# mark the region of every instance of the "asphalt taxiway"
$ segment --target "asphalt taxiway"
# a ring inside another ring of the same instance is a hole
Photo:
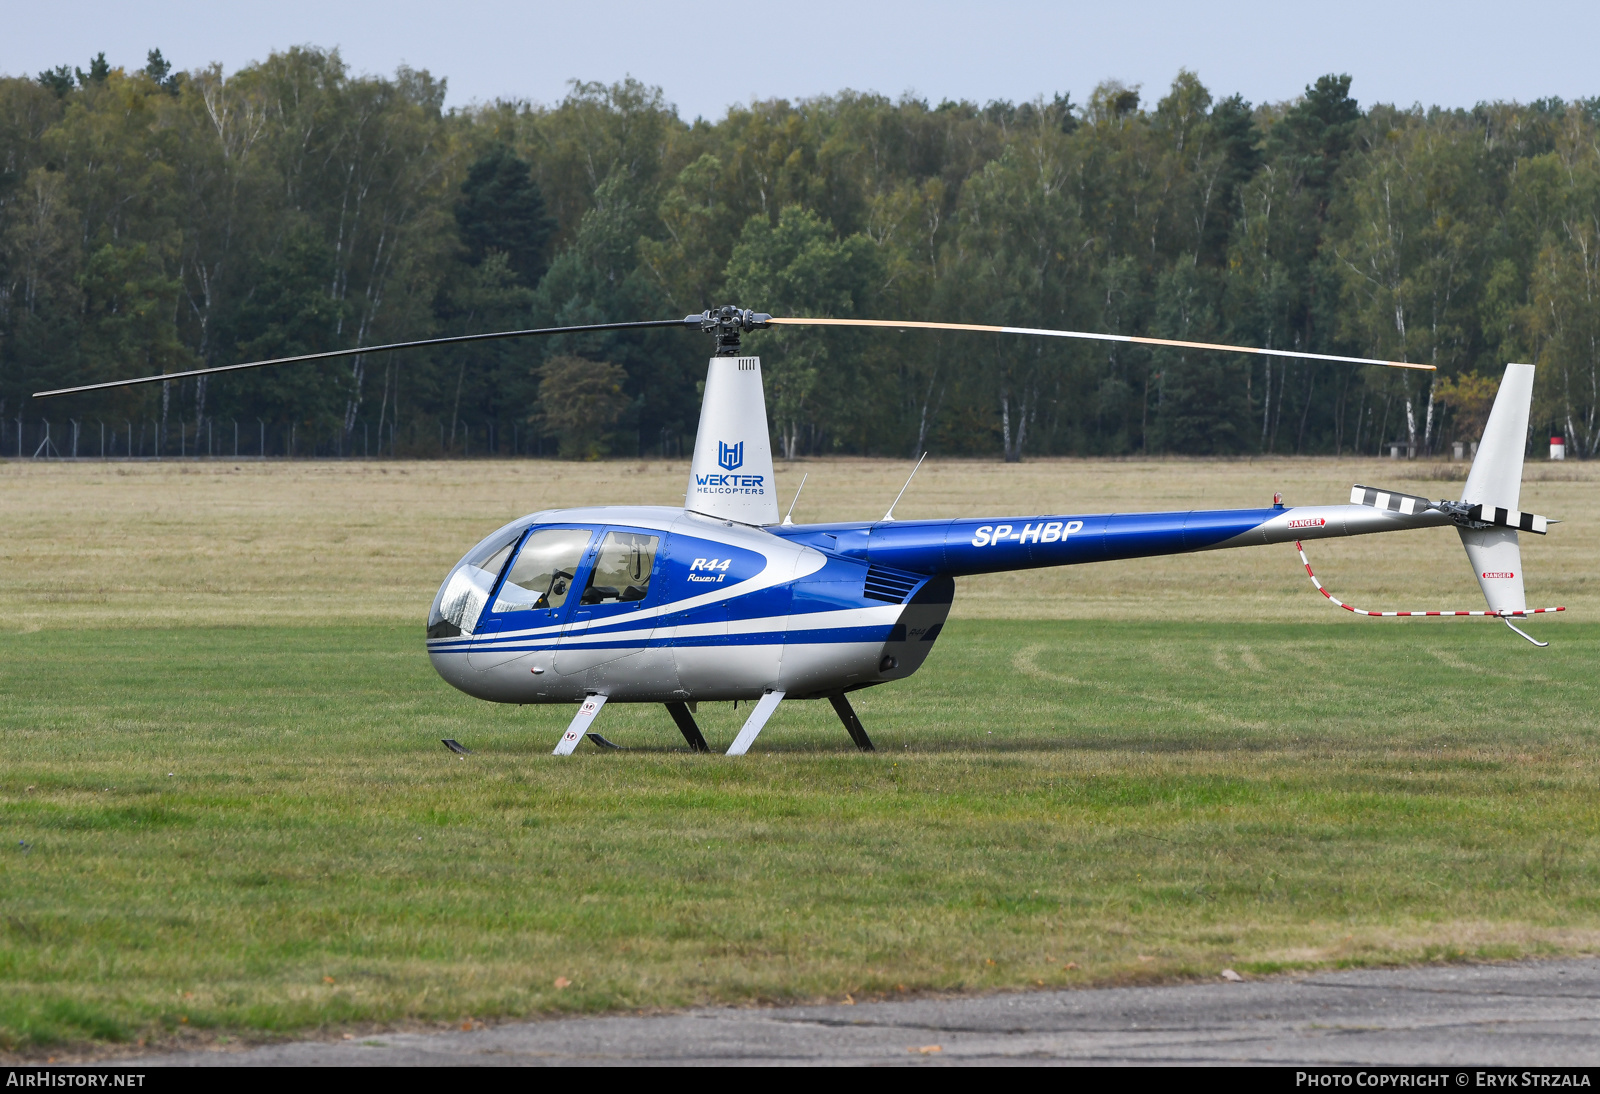
[[[1053,991],[774,1008],[708,1008],[659,1016],[571,1018],[511,1023],[469,1031],[379,1034],[352,1040],[291,1042],[238,1051],[204,1051],[137,1058],[138,1065],[216,1066],[247,1065],[373,1066],[654,1064],[663,1065],[828,1065],[1056,1063],[1195,1064],[1525,1066],[1600,1065],[1600,958],[1497,965],[1458,965],[1319,973],[1234,983],[1223,981],[1152,987]]]

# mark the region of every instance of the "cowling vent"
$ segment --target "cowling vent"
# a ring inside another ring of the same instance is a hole
[[[923,580],[922,575],[911,574],[873,565],[868,567],[862,595],[866,598],[896,604],[903,604]]]

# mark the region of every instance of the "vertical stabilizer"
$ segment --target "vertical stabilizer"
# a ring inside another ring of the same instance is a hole
[[[1458,531],[1490,609],[1499,612],[1521,613],[1526,610],[1526,599],[1517,530],[1505,528],[1470,529],[1460,527]]]
[[[692,512],[751,525],[776,525],[779,517],[759,357],[718,356],[710,359],[697,437],[684,507]]]
[[[1514,363],[1507,366],[1462,495],[1463,503],[1483,506],[1486,513],[1498,509],[1514,512],[1520,509],[1520,489],[1535,368],[1531,365]],[[1518,532],[1510,527],[1460,528],[1459,533],[1490,609],[1501,612],[1524,612],[1526,605]]]
[[[1519,510],[1520,489],[1535,368],[1531,365],[1514,363],[1507,366],[1465,486],[1461,500],[1469,504],[1480,504],[1488,508],[1498,507],[1513,511]]]

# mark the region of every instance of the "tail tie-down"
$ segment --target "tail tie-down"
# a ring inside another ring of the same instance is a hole
[[[1518,611],[1503,611],[1491,608],[1484,610],[1465,610],[1377,611],[1360,608],[1344,602],[1331,594],[1322,584],[1313,571],[1300,542],[1296,541],[1295,546],[1308,577],[1319,592],[1332,603],[1357,615],[1392,618],[1446,616],[1498,617],[1506,622],[1511,629],[1537,646],[1543,647],[1549,645],[1531,637],[1510,622],[1510,616],[1523,617],[1531,615],[1566,611],[1565,606],[1525,609]]]

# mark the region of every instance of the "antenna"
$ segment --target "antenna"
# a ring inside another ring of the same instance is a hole
[[[797,489],[796,494],[782,522],[782,526],[792,526],[793,522],[791,518],[793,509],[804,486],[809,473],[808,472],[803,475],[802,481]]]
[[[926,458],[926,450],[919,459],[911,474],[903,487],[890,506],[882,520],[886,522],[895,520],[893,513],[895,506],[903,495],[923,462]]]

